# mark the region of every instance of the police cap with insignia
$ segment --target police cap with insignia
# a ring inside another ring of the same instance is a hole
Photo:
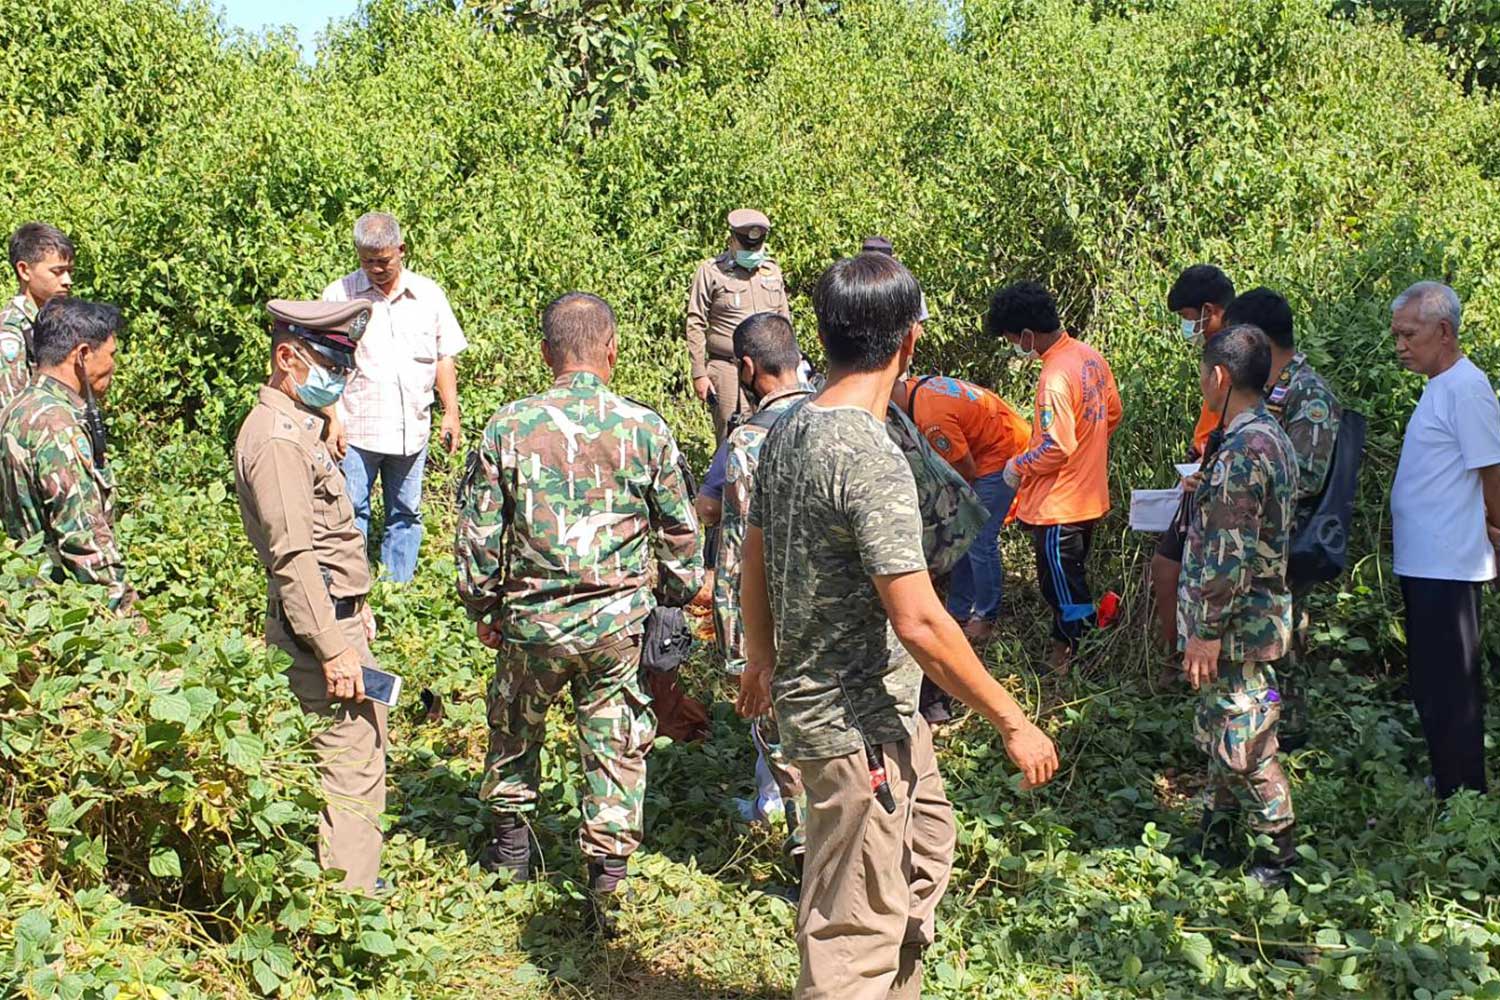
[[[308,301],[276,299],[268,302],[266,307],[274,321],[273,333],[289,333],[300,338],[330,363],[345,368],[353,368],[355,364],[355,349],[367,326],[372,306],[366,299],[344,302]]]
[[[731,231],[750,247],[754,248],[763,242],[770,229],[770,222],[766,215],[754,209],[740,208],[730,212],[727,217],[727,222]]]

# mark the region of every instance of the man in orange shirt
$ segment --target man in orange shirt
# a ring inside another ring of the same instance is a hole
[[[1015,490],[1003,480],[1006,463],[1026,449],[1031,431],[1025,419],[992,391],[955,378],[933,375],[897,379],[891,397],[940,455],[974,488],[990,516],[965,558],[953,569],[945,607],[972,641],[982,642],[992,636],[1003,596],[1003,564],[998,544],[999,532],[1015,498]]]
[[[1184,270],[1169,289],[1167,307],[1180,318],[1183,340],[1200,346],[1222,330],[1226,310],[1235,297],[1234,283],[1221,269],[1211,264],[1198,264]],[[1157,615],[1163,643],[1173,656],[1177,648],[1176,599],[1187,525],[1191,519],[1191,498],[1188,494],[1183,500],[1172,526],[1160,536],[1152,561],[1152,583]],[[1208,450],[1209,439],[1219,424],[1219,414],[1204,403],[1194,429],[1192,443],[1187,454],[1187,462],[1202,461]],[[1162,672],[1162,681],[1179,677],[1178,667],[1169,664]],[[1183,482],[1189,494],[1197,486],[1197,478]]]
[[[1095,608],[1086,577],[1086,563],[1095,522],[1110,509],[1107,470],[1109,437],[1122,419],[1122,407],[1112,370],[1100,353],[1063,330],[1054,298],[1043,286],[1033,282],[1020,282],[1001,289],[992,299],[984,324],[987,334],[1005,337],[1019,354],[1042,360],[1028,450],[1010,460],[1003,471],[1007,482],[1019,488],[1019,519],[1031,529],[1041,591],[1054,612],[1051,665],[1063,673],[1083,631],[1093,624]]]

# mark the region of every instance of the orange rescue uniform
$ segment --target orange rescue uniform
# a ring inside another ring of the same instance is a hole
[[[1026,449],[1032,432],[1028,422],[997,394],[988,389],[951,377],[932,376],[905,380],[908,397],[907,412],[934,449],[953,465],[972,455],[976,468],[976,478],[1002,472],[1008,461]]]
[[[1122,418],[1123,409],[1112,370],[1098,351],[1065,333],[1043,354],[1028,451],[1016,459],[1021,479],[1017,517],[1025,524],[1037,526],[1084,523],[1099,518],[1110,509],[1107,468],[1108,440]]]

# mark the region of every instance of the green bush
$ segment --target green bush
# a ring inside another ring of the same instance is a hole
[[[326,887],[308,849],[316,800],[301,718],[259,639],[265,586],[237,522],[227,450],[266,367],[265,299],[312,295],[353,265],[349,229],[363,210],[393,210],[407,229],[411,264],[445,286],[473,345],[460,361],[465,425],[471,441],[496,404],[546,384],[535,328],[542,305],[571,287],[603,293],[622,320],[620,388],[661,408],[700,464],[708,457],[709,420],[686,393],[681,307],[694,264],[721,246],[725,211],[749,203],[769,212],[803,344],[816,355],[808,290],[829,261],[884,231],[923,284],[932,313],[917,364],[978,379],[1024,405],[1035,373],[978,333],[987,296],[1003,282],[1033,276],[1058,290],[1068,322],[1112,360],[1127,412],[1112,452],[1112,491],[1167,485],[1196,413],[1194,366],[1163,300],[1180,266],[1220,261],[1242,287],[1269,283],[1293,300],[1301,345],[1372,428],[1356,528],[1360,567],[1321,610],[1314,654],[1335,725],[1293,767],[1316,855],[1291,900],[1253,895],[1235,878],[1187,869],[1164,849],[1192,820],[1162,768],[1192,759],[1183,704],[1140,690],[1154,666],[1142,624],[1100,643],[1081,691],[1044,684],[1025,694],[1046,711],[1072,769],[1056,789],[1018,806],[981,728],[968,724],[944,750],[965,845],[930,982],[935,995],[1443,994],[1495,995],[1500,873],[1482,856],[1494,810],[1471,802],[1439,821],[1409,780],[1417,729],[1383,676],[1403,658],[1385,511],[1403,423],[1421,388],[1390,356],[1387,303],[1410,280],[1443,277],[1466,299],[1465,346],[1493,371],[1500,225],[1495,105],[1449,79],[1442,54],[1371,18],[1330,18],[1324,0],[1209,0],[1195,4],[976,0],[955,7],[917,2],[531,5],[488,19],[437,4],[376,0],[328,36],[309,67],[286,36],[229,36],[206,7],[155,0],[0,0],[1,229],[35,216],[59,223],[79,242],[79,293],[120,303],[130,323],[109,405],[121,480],[121,534],[151,635],[89,617],[85,592],[28,585],[36,554],[6,549],[0,567],[0,943],[0,988],[24,996],[285,995],[781,995],[790,977],[786,910],[754,889],[778,871],[770,838],[737,830],[718,806],[749,778],[743,728],[718,704],[709,748],[661,747],[654,758],[645,923],[623,965],[576,944],[577,887],[567,880],[491,894],[465,854],[482,824],[472,791],[483,750],[483,655],[451,597],[451,459],[433,456],[422,569],[411,589],[377,588],[381,659],[449,700],[446,720],[394,715],[389,898],[361,901]],[[571,864],[576,772],[560,721],[548,745],[542,842],[552,871]],[[1143,544],[1114,513],[1101,531],[1097,577],[1139,607]],[[1007,675],[1044,641],[1028,624],[1000,649]],[[1011,539],[1012,591],[1023,618],[1037,609]],[[579,29],[602,62],[574,58]]]

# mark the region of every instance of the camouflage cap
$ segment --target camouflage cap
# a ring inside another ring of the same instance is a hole
[[[268,302],[266,307],[274,321],[273,332],[288,332],[301,338],[331,363],[347,368],[354,367],[356,346],[367,326],[372,306],[366,299],[345,302],[301,301],[276,299]]]
[[[758,244],[764,240],[771,226],[770,222],[766,215],[754,209],[740,208],[730,212],[726,218],[730,230],[750,244]]]

